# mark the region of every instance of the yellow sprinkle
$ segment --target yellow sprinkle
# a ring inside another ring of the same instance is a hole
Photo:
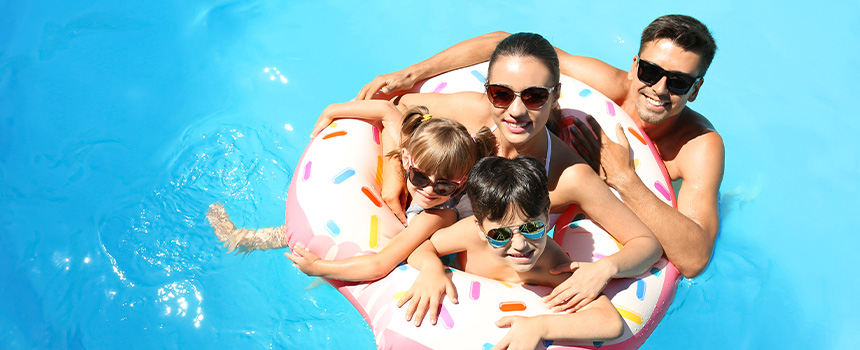
[[[382,156],[378,156],[377,168],[376,177],[376,181],[378,185],[382,185],[381,184],[383,169],[383,160]]]
[[[377,248],[378,243],[379,231],[379,219],[377,215],[371,215],[370,234],[370,239],[369,246],[374,249]]]
[[[638,168],[640,164],[640,160],[638,159],[634,159],[633,162],[634,166],[634,170]]]
[[[616,308],[619,313],[622,317],[627,319],[637,324],[642,324],[643,320],[642,321],[642,316],[634,312],[633,311],[622,307],[616,306]]]
[[[333,128],[337,127],[337,123],[335,122],[331,122],[329,125],[329,127]]]
[[[509,288],[513,288],[514,287],[510,284],[503,281],[497,281],[500,283],[505,286]]]
[[[403,291],[395,294],[394,299],[397,300],[401,299],[407,292],[408,291]]]

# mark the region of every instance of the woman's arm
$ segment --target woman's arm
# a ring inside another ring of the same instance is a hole
[[[294,262],[301,271],[309,275],[349,281],[367,281],[382,278],[408,257],[410,253],[414,250],[437,230],[456,222],[456,213],[452,210],[434,210],[423,212],[414,218],[412,224],[390,240],[378,254],[358,256],[342,260],[323,260],[303,247],[294,247],[293,254],[285,253],[288,258]]]
[[[578,310],[598,296],[610,279],[636,276],[647,271],[662,256],[662,249],[655,236],[629,208],[616,198],[596,173],[585,162],[569,166],[560,177],[558,186],[551,196],[552,203],[578,204],[591,218],[599,224],[623,246],[620,251],[592,263],[573,263],[564,268],[556,269],[557,273],[574,270],[572,276],[553,290],[545,299],[548,305],[558,310]]]

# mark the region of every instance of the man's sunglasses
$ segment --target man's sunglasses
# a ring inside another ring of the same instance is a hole
[[[407,179],[415,186],[418,188],[424,188],[431,185],[433,190],[437,195],[444,196],[451,195],[459,188],[462,181],[452,181],[444,179],[439,179],[435,181],[430,180],[429,176],[414,166],[411,157],[409,159],[409,167],[406,174]]]
[[[667,78],[666,87],[671,92],[678,95],[686,94],[692,87],[697,82],[703,78],[701,77],[696,78],[684,73],[668,71],[653,63],[639,58],[638,63],[638,71],[637,76],[640,81],[650,86],[658,83],[665,75]]]
[[[507,108],[519,95],[523,103],[528,109],[536,110],[542,108],[548,100],[550,93],[554,91],[557,87],[548,88],[537,86],[524,89],[520,91],[515,91],[506,86],[497,84],[485,84],[487,95],[492,105],[498,108]]]
[[[514,233],[512,228],[518,226],[519,232],[526,238],[532,240],[540,239],[545,233],[545,224],[540,220],[533,220],[520,225],[505,226],[491,229],[485,233],[488,241],[491,246],[498,248],[506,246],[511,240]]]

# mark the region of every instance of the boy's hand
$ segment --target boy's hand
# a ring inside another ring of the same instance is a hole
[[[542,339],[543,327],[537,318],[518,316],[506,316],[495,322],[496,326],[502,328],[510,328],[510,330],[491,350],[524,349],[536,349]]]
[[[420,326],[426,313],[432,325],[436,324],[441,302],[443,295],[447,294],[450,301],[454,304],[458,304],[456,288],[443,270],[426,269],[421,271],[412,286],[402,298],[398,302],[398,307],[401,307],[411,300],[410,304],[406,312],[406,321],[412,321],[414,315],[414,324],[416,327]]]
[[[558,266],[550,271],[553,275],[568,272],[574,272],[567,280],[560,284],[548,295],[542,299],[553,312],[576,312],[597,298],[605,287],[613,274],[604,268],[604,264],[576,262],[572,262]]]
[[[299,268],[301,271],[310,276],[319,276],[320,272],[315,270],[315,263],[320,260],[320,258],[305,248],[296,245],[292,250],[293,254],[287,252],[283,254],[292,261],[293,261],[295,266]]]

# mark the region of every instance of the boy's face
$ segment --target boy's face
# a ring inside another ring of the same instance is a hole
[[[529,218],[515,210],[512,216],[497,222],[485,219],[481,222],[476,222],[480,236],[485,241],[492,252],[497,257],[505,264],[518,272],[526,272],[532,269],[545,249],[547,241],[546,231],[548,227],[546,225],[548,217],[544,214],[535,218]],[[493,229],[500,229],[504,232],[491,232]],[[511,230],[506,233],[505,227]]]

